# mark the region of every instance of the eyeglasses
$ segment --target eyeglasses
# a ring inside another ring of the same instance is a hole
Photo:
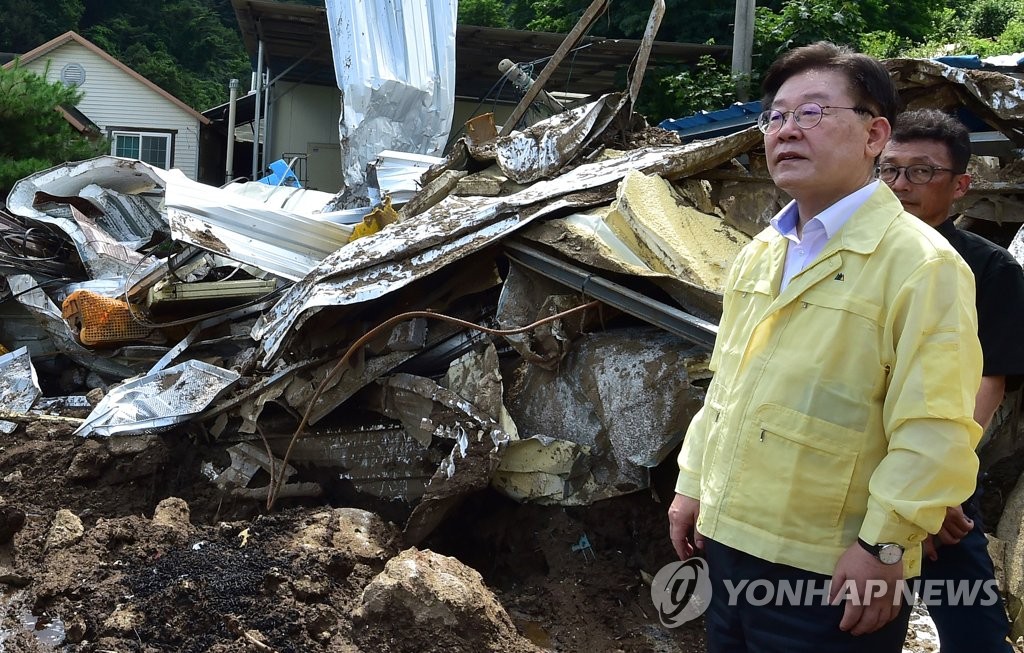
[[[926,164],[917,164],[906,166],[897,166],[890,164],[881,164],[877,169],[877,174],[879,179],[888,184],[892,184],[896,182],[902,172],[907,180],[913,184],[920,185],[927,184],[931,182],[936,172],[950,172],[954,174],[961,174],[949,168],[928,165]]]
[[[790,114],[792,115],[796,125],[802,129],[810,129],[815,127],[821,122],[825,109],[844,109],[866,114],[875,117],[873,112],[863,107],[823,106],[812,102],[799,105],[792,111],[765,110],[758,116],[758,127],[763,134],[771,134],[780,131]]]

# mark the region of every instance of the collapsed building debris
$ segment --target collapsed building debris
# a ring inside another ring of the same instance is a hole
[[[83,436],[150,432],[197,419],[214,436],[241,446],[262,431],[269,445],[262,468],[299,464],[336,469],[339,479],[382,498],[407,500],[413,507],[405,533],[414,542],[430,532],[460,495],[489,485],[509,443],[521,437],[500,390],[483,390],[487,379],[500,379],[512,351],[543,367],[557,365],[571,353],[573,340],[616,316],[591,314],[572,327],[560,319],[530,334],[508,337],[513,348],[482,349],[491,339],[428,316],[440,309],[472,322],[514,328],[582,304],[578,299],[528,301],[513,290],[522,277],[494,245],[542,218],[619,200],[622,213],[637,216],[625,203],[643,204],[644,187],[631,192],[623,178],[674,179],[711,169],[740,155],[757,141],[751,130],[704,144],[647,148],[603,157],[572,155],[560,163],[539,165],[548,180],[524,186],[514,194],[487,198],[453,195],[349,244],[347,227],[264,204],[243,194],[202,187],[173,173],[109,157],[47,170],[16,184],[9,207],[24,220],[59,226],[83,262],[77,283],[103,282],[88,289],[40,288],[29,275],[7,275],[19,301],[36,295],[41,324],[57,350],[86,369],[82,384],[105,388],[108,393],[76,431]],[[621,430],[574,443],[594,465],[573,465],[591,478],[585,492],[562,490],[543,499],[580,503],[645,487],[647,478],[625,468],[656,465],[680,439],[679,423],[699,402],[699,386],[684,406],[669,395],[659,397],[669,411],[656,426],[655,453],[612,452]],[[651,271],[651,259],[621,243],[613,245],[627,260],[608,255],[610,270],[651,274],[688,306],[713,319],[719,288],[702,289],[699,278],[678,280],[664,264]],[[393,315],[390,304],[432,311],[417,323],[403,324],[367,344],[338,378],[329,378],[343,345]],[[234,448],[232,465],[215,477],[240,497],[252,476],[252,456]],[[553,121],[536,129],[534,134],[557,141],[570,132],[595,141],[594,123]],[[290,441],[281,412],[307,416],[310,431]],[[121,253],[122,268],[85,265],[100,253]],[[491,351],[487,372],[465,364],[473,351]],[[614,99],[602,98],[582,115],[599,115]],[[605,229],[611,240],[635,223]],[[558,175],[567,160],[591,158]],[[633,244],[652,239],[650,231],[631,238]],[[487,161],[498,163],[500,148],[490,149]],[[226,389],[240,378],[246,379],[237,393]],[[528,437],[553,437],[533,428]],[[102,217],[116,205],[117,220]],[[658,243],[659,256],[668,256],[665,243]],[[477,471],[467,461],[480,455]],[[154,212],[166,222],[153,225]],[[537,468],[538,479],[551,472]]]
[[[370,207],[327,211],[331,196],[301,189],[239,183],[222,190],[190,182],[179,173],[107,156],[32,174],[13,188],[0,228],[24,234],[18,251],[4,252],[0,267],[6,283],[0,343],[18,351],[0,356],[5,382],[0,394],[9,411],[91,411],[74,429],[79,436],[124,438],[186,424],[222,448],[224,456],[201,463],[212,488],[237,501],[349,497],[403,506],[403,542],[418,544],[472,493],[488,486],[517,501],[580,506],[650,487],[650,472],[670,456],[703,399],[725,274],[740,249],[787,200],[768,179],[755,128],[682,145],[672,135],[637,126],[629,96],[614,93],[500,137],[492,119],[478,120],[444,160],[381,151],[369,179]],[[889,64],[912,104],[938,98],[967,104],[1017,145],[1024,122],[1021,83],[989,73],[950,72],[931,62],[900,60]],[[1010,224],[1013,254],[1024,259],[1024,237],[1009,214],[1020,193],[1013,165],[990,164],[991,179],[982,179],[965,208],[972,219]],[[94,405],[71,399],[96,388],[105,395]],[[383,600],[367,596],[367,612]],[[638,143],[618,151],[607,143]]]

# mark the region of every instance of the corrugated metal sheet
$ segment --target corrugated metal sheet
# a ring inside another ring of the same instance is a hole
[[[582,165],[552,180],[538,182],[513,195],[495,198],[450,196],[427,211],[391,225],[372,235],[358,240],[323,260],[314,272],[291,288],[278,304],[263,316],[254,328],[253,336],[261,340],[263,365],[272,362],[288,336],[293,334],[312,314],[324,307],[346,305],[378,298],[459,259],[463,258],[541,216],[609,202],[614,195],[614,185],[630,170],[657,173],[672,178],[715,167],[751,147],[762,135],[755,129],[718,139],[685,145],[637,149],[617,158]]]
[[[366,165],[386,149],[440,156],[448,139],[454,110],[455,66],[456,0],[380,0],[370,3],[359,0],[327,0],[326,6],[338,87],[343,90],[343,105],[339,127],[340,141],[344,144],[342,165],[343,187],[359,196],[365,180]]]
[[[347,243],[349,230],[334,224],[278,209],[270,209],[258,202],[212,187],[192,182],[176,171],[166,173],[166,198],[167,216],[173,238],[195,246],[256,267],[290,280],[299,280],[313,270],[322,259]]]

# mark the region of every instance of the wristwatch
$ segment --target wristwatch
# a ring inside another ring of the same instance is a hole
[[[888,565],[892,565],[901,561],[904,553],[904,549],[901,545],[894,543],[889,543],[869,544],[859,537],[857,541],[862,548],[871,554],[884,564]]]

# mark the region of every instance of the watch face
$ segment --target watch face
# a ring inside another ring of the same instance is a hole
[[[878,559],[885,564],[894,564],[900,562],[902,558],[903,552],[902,548],[896,544],[885,544],[887,545],[882,545],[878,552]]]

